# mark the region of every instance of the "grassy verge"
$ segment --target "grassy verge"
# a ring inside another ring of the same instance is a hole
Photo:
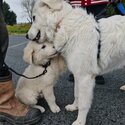
[[[12,34],[17,35],[17,34],[21,35],[22,34],[26,34],[28,31],[30,27],[30,24],[18,24],[16,25],[10,26],[9,24],[7,27],[8,31],[10,35]]]

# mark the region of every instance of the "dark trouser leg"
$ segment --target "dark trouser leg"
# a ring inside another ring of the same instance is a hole
[[[99,75],[100,76],[96,76],[96,84],[100,84],[101,85],[105,84],[105,81],[103,76]]]
[[[95,17],[96,15],[96,19],[104,18],[107,17],[107,14],[105,9],[107,5],[108,4],[100,4],[98,5],[93,5],[86,7],[87,11],[93,13],[94,15]]]
[[[95,80],[96,80],[96,84],[100,84],[101,85],[105,84],[105,81],[103,76],[97,76]],[[69,79],[67,79],[71,82],[74,82],[74,78],[73,74],[70,74],[69,77]]]
[[[11,78],[11,73],[9,72],[7,67],[5,67],[4,62],[8,46],[8,34],[5,22],[4,23],[4,18],[2,12],[2,8],[0,8],[0,79],[1,82],[10,80],[12,77]],[[1,7],[1,1],[0,3],[0,7]]]
[[[6,28],[6,24],[5,24],[2,12],[1,7],[0,10],[0,70],[3,66],[4,61],[6,54],[6,53],[8,46],[8,33]]]
[[[92,13],[96,16],[97,15],[104,9],[106,9],[104,8],[108,5],[106,4],[98,4],[100,5],[95,5],[89,6],[88,5],[87,10]]]

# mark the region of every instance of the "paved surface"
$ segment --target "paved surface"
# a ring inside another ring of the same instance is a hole
[[[106,74],[104,75],[106,83],[105,85],[96,85],[95,90],[92,108],[91,109],[88,115],[87,121],[86,125],[125,125],[125,92],[119,90],[119,87],[125,83],[125,71],[123,70],[119,70],[112,73]],[[55,92],[57,100],[58,105],[60,106],[62,111],[60,113],[56,114],[51,113],[45,101],[44,100],[40,100],[40,104],[44,106],[46,108],[46,112],[43,115],[43,120],[40,125],[71,125],[71,123],[75,120],[77,116],[77,112],[73,112],[73,113],[65,111],[64,107],[68,104],[73,102],[73,83],[72,83],[67,80],[68,78],[68,74],[70,73],[66,73],[66,74],[60,77],[55,88]],[[10,43],[8,51],[6,60],[8,64],[19,72],[23,72],[26,66],[26,65],[22,58],[23,50],[27,42],[27,40],[23,37],[18,36],[14,37],[15,36],[10,36]],[[15,82],[16,83],[19,77],[13,74],[13,78]]]

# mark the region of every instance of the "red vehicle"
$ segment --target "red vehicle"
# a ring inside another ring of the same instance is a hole
[[[87,11],[92,13],[96,16],[97,15],[103,10],[105,9],[103,8],[107,8],[106,7],[109,2],[110,4],[114,9],[116,13],[116,14],[125,15],[125,8],[122,2],[122,0],[69,0],[69,2],[73,7],[77,6],[81,7],[85,7],[87,10]],[[106,17],[106,13],[103,13],[102,17]],[[100,16],[99,18],[101,18]]]
[[[71,0],[69,1],[72,6],[80,6],[87,7],[85,6],[97,5],[106,4],[110,1],[108,0]]]
[[[109,2],[109,0],[69,0],[69,3],[74,7],[78,6],[80,7],[84,7],[88,10],[86,11],[93,13],[95,15],[99,14],[107,5]]]

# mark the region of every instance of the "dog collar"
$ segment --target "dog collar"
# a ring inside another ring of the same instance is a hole
[[[58,30],[59,28],[60,30],[60,23],[63,21],[61,20],[57,23],[55,31],[57,34]]]
[[[47,66],[48,68],[51,64],[51,60],[50,60],[45,64],[44,65],[42,64],[41,66],[46,69],[47,69]]]

